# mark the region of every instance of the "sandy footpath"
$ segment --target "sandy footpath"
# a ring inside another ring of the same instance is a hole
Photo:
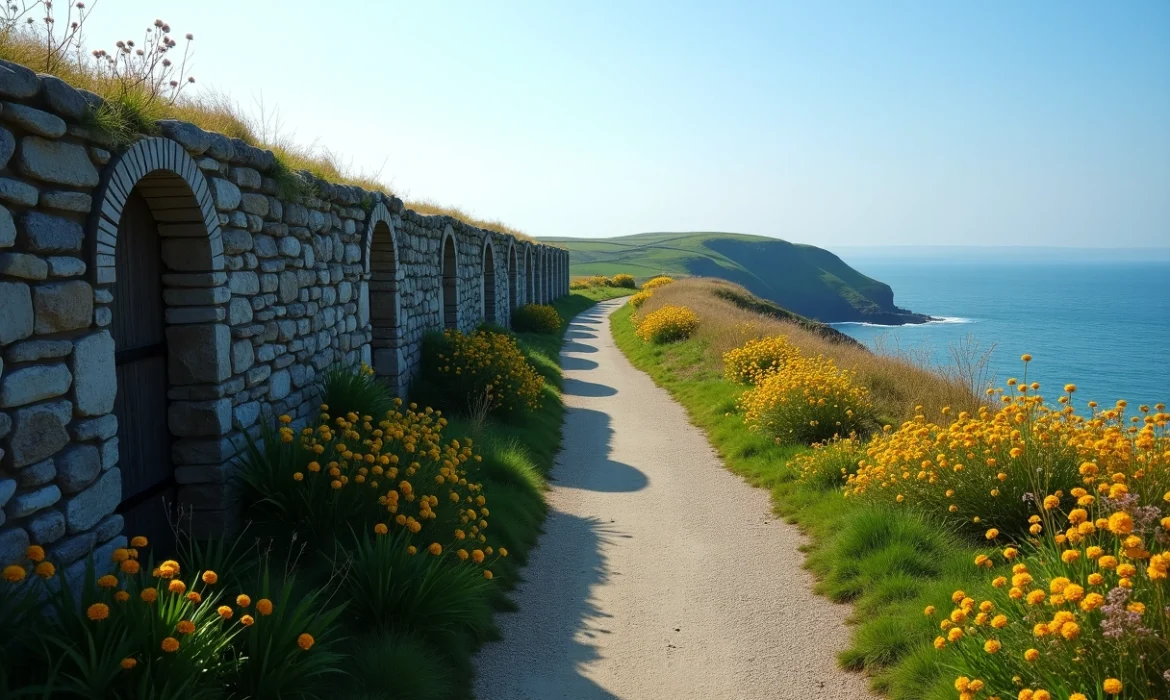
[[[849,609],[812,594],[813,577],[801,568],[803,539],[796,529],[772,517],[768,491],[751,487],[723,468],[702,432],[689,423],[682,407],[627,361],[611,340],[607,317],[623,302],[613,301],[594,306],[574,319],[562,350],[566,401],[565,445],[555,464],[546,530],[524,573],[526,581],[515,594],[520,612],[497,615],[505,639],[486,646],[477,658],[476,696],[481,700],[529,700],[834,699],[871,698],[864,677],[837,669],[834,658],[849,635],[843,623]]]

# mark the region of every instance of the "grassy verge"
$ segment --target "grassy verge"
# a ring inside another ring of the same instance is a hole
[[[808,448],[776,445],[766,437],[747,430],[735,404],[744,387],[724,380],[703,338],[664,345],[647,344],[636,336],[628,305],[611,316],[611,327],[618,346],[636,367],[646,372],[687,409],[693,423],[705,431],[727,467],[758,487],[771,489],[776,511],[810,536],[806,566],[818,576],[817,591],[835,600],[854,603],[852,639],[839,658],[843,667],[872,674],[874,688],[900,700],[954,698],[953,673],[943,665],[931,642],[939,632],[936,623],[922,614],[925,606],[947,600],[953,591],[966,585],[970,595],[979,595],[970,589],[972,561],[977,551],[971,543],[910,511],[867,506],[846,500],[838,488],[799,482],[787,462]]]

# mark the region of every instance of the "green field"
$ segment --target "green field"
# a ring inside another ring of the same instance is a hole
[[[569,249],[571,274],[575,276],[601,275],[610,276],[623,272],[645,279],[656,275],[717,277],[742,285],[758,296],[771,300],[794,312],[823,322],[864,321],[883,323],[900,323],[927,320],[895,306],[891,287],[856,271],[831,252],[814,246],[791,243],[783,240],[742,234],[710,232],[648,233],[604,239],[552,238],[544,240]]]

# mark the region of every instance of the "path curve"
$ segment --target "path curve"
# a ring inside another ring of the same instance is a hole
[[[573,319],[561,354],[565,375],[565,442],[553,470],[549,518],[515,597],[520,612],[497,615],[504,640],[486,645],[477,659],[476,697],[480,700],[776,700],[848,700],[872,698],[861,675],[840,671],[834,660],[850,634],[843,621],[849,609],[812,594],[813,577],[801,568],[803,537],[795,528],[773,518],[767,490],[753,488],[723,467],[701,431],[690,424],[683,408],[626,360],[611,338],[607,317],[625,300],[597,304]]]

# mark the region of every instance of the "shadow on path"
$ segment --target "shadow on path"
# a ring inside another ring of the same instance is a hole
[[[594,369],[599,366],[597,362],[585,358],[571,357],[562,357],[562,368],[567,371],[577,370],[581,371]]]
[[[607,397],[617,395],[617,390],[607,385],[584,381],[578,379],[566,378],[563,382],[563,394],[568,395],[587,397]]]
[[[570,341],[563,344],[562,351],[566,353],[597,353],[598,349],[593,346],[574,341]]]
[[[530,634],[533,630],[521,628],[523,620],[539,619],[551,622],[541,628],[555,631],[555,635],[545,639],[521,658],[514,658],[506,643],[489,644],[481,653],[480,668],[502,669],[502,677],[481,677],[476,685],[479,700],[548,700],[554,698],[577,700],[620,700],[581,674],[581,668],[600,659],[594,641],[610,633],[609,624],[612,616],[600,610],[592,600],[591,589],[607,582],[611,574],[601,550],[629,537],[595,517],[584,517],[553,510],[545,522],[541,546],[533,553],[519,597],[520,613],[501,614],[498,619],[506,639],[514,635]]]
[[[645,474],[633,466],[610,459],[613,431],[609,415],[598,411],[581,408],[568,408],[565,417],[565,437],[563,449],[564,468],[554,471],[553,479],[557,486],[601,492],[633,492],[645,488],[649,482]]]

